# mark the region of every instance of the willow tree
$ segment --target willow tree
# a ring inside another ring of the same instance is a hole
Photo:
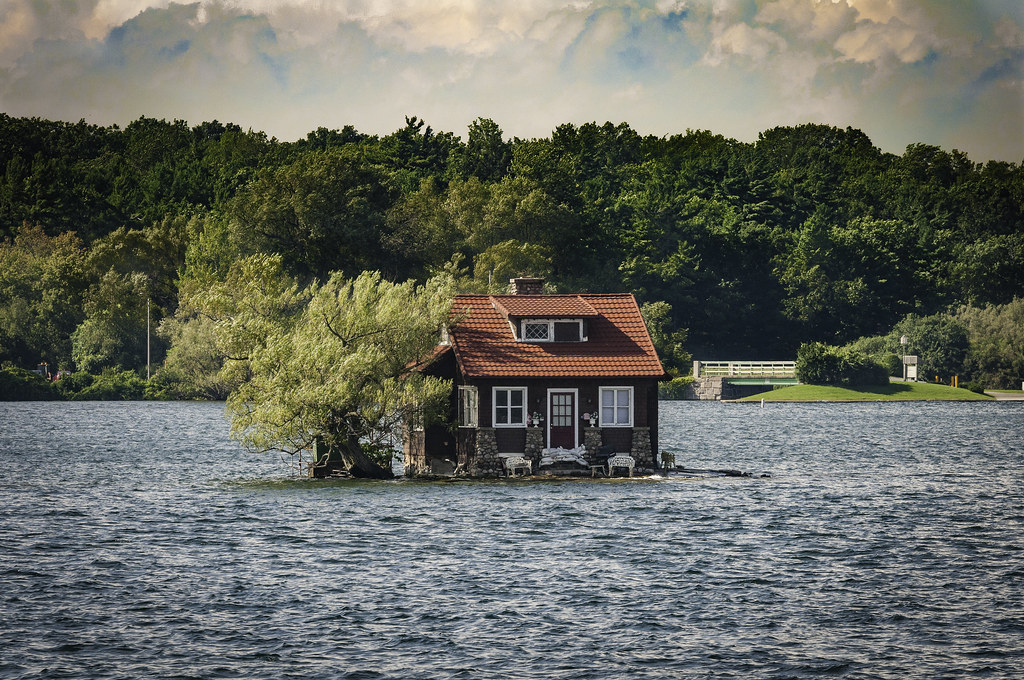
[[[314,448],[329,453],[332,464],[319,473],[327,473],[336,461],[361,476],[390,476],[391,443],[399,436],[402,425],[417,417],[430,421],[443,413],[451,382],[424,375],[416,369],[433,356],[442,327],[447,323],[452,295],[451,279],[437,277],[418,287],[414,282],[391,283],[375,272],[364,272],[351,281],[336,273],[326,281],[301,289],[284,274],[279,256],[254,256],[236,263],[226,280],[207,289],[197,300],[202,310],[215,319],[222,350],[228,358],[224,370],[242,381],[226,402],[232,422],[232,435],[251,451],[282,451],[293,454]]]

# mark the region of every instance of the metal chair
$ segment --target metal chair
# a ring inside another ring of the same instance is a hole
[[[630,456],[623,454],[617,454],[610,457],[607,462],[608,476],[611,477],[615,468],[627,468],[630,477],[632,476],[635,465],[635,459]]]
[[[522,456],[507,456],[504,460],[507,476],[512,477],[517,476],[517,472],[522,471],[524,475],[532,475],[532,461]]]

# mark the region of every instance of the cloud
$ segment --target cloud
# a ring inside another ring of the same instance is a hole
[[[897,152],[916,140],[965,149],[980,158],[1024,159],[1024,89],[1020,67],[1024,38],[1024,7],[1016,0],[965,0],[955,3],[924,3],[908,0],[521,0],[513,4],[488,0],[215,0],[182,5],[162,0],[5,0],[0,6],[0,109],[10,114],[124,124],[142,115],[191,120],[225,119],[291,139],[317,127],[351,124],[366,132],[387,133],[400,126],[404,115],[421,115],[436,129],[461,130],[478,115],[494,118],[509,134],[540,137],[562,122],[627,121],[642,133],[667,134],[704,127],[745,140],[770,126],[812,121],[860,127],[884,148]]]
[[[752,27],[744,23],[736,23],[729,26],[713,40],[706,58],[710,65],[721,65],[729,54],[744,57],[757,61],[763,61],[773,53],[786,51],[787,45],[786,40],[772,30],[761,27]]]

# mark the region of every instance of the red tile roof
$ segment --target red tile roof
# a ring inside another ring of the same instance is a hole
[[[468,377],[660,377],[665,374],[632,294],[586,294],[582,295],[532,295],[510,296],[462,295],[455,297],[452,309],[453,320],[462,317],[450,331],[450,337],[461,371]],[[518,342],[503,312],[516,316],[541,317],[588,317],[588,340],[584,342]],[[589,307],[593,314],[584,313]]]
[[[497,310],[506,316],[539,318],[566,317],[573,317],[577,318],[598,316],[597,311],[579,295],[503,295],[501,296],[491,296],[491,300],[495,303]]]

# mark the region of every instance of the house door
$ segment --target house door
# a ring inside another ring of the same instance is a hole
[[[576,448],[576,392],[561,392],[551,391],[549,395],[549,447]]]

